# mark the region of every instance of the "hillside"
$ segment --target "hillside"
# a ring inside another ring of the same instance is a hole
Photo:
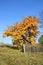
[[[43,65],[43,52],[31,53],[25,53],[25,54],[21,52],[18,50],[10,48],[2,47],[0,47],[0,65]]]
[[[0,42],[0,48],[1,46],[5,46],[8,45],[2,42]]]

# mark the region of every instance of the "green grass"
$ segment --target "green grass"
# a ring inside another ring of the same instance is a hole
[[[31,53],[25,53],[25,54],[21,52],[18,50],[13,49],[4,47],[0,47],[0,65],[43,65],[43,52]]]

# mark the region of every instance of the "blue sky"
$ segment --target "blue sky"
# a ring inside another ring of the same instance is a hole
[[[12,43],[11,38],[10,37],[4,38],[2,36],[2,32],[3,34],[4,30],[6,30],[8,25],[12,25],[18,21],[21,21],[22,19],[22,17],[26,17],[30,15],[32,15],[38,17],[39,17],[41,11],[43,11],[43,0],[0,0],[0,43],[1,41],[7,43]]]

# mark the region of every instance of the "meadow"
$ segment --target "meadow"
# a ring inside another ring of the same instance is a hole
[[[43,65],[43,52],[38,52],[30,53],[32,52],[26,53],[20,52],[20,51],[12,48],[2,47],[0,47],[0,65]]]

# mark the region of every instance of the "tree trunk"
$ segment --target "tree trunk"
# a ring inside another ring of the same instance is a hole
[[[22,48],[22,52],[26,53],[25,52],[25,44],[23,44]]]

